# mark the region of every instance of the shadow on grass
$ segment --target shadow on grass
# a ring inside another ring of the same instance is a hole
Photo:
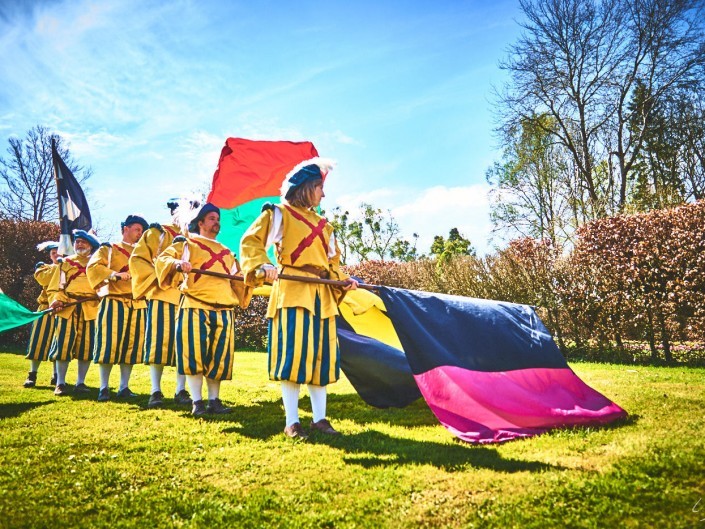
[[[375,431],[367,431],[339,437],[332,437],[321,434],[310,436],[311,441],[344,451],[350,454],[343,458],[346,463],[353,464],[366,468],[389,466],[428,464],[449,472],[467,470],[468,466],[476,468],[484,468],[500,472],[543,472],[549,470],[561,470],[565,467],[536,461],[503,458],[495,448],[469,444],[459,441],[454,445],[425,441],[419,441],[394,437]]]
[[[52,400],[38,402],[10,403],[0,404],[0,419],[12,418],[17,417],[26,412],[39,407],[56,402]]]

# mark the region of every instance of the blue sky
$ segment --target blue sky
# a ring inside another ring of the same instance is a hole
[[[94,169],[87,194],[100,206],[94,212],[102,238],[116,235],[119,222],[130,212],[142,212],[149,221],[167,221],[166,198],[188,191],[207,190],[225,139],[230,136],[273,140],[312,141],[322,156],[334,158],[338,165],[326,182],[325,210],[340,206],[354,213],[362,201],[392,212],[405,235],[420,234],[419,250],[426,253],[433,237],[457,226],[482,254],[491,248],[485,171],[499,155],[493,134],[492,87],[505,79],[497,64],[519,35],[516,1],[307,1],[297,2],[73,0],[34,2],[0,2],[0,150],[4,157],[9,136],[23,136],[34,124],[46,125],[66,138],[77,161]]]

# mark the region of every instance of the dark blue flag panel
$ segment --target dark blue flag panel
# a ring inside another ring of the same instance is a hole
[[[91,216],[88,204],[80,185],[71,171],[61,158],[54,144],[52,142],[52,156],[58,191],[61,235],[60,234],[59,254],[66,255],[72,253],[71,233],[76,229],[88,231],[92,226]]]
[[[353,309],[341,308],[342,315],[355,331],[340,329],[341,363],[346,374],[366,402],[378,406],[401,406],[412,401],[413,392],[409,390],[409,372],[430,408],[445,427],[460,438],[473,443],[493,443],[540,434],[552,428],[573,425],[607,423],[626,416],[626,412],[601,394],[588,386],[570,369],[545,327],[531,306],[383,287],[379,291],[382,302],[368,311],[374,313],[371,322],[365,321],[364,310],[373,303],[353,303]],[[374,340],[377,328],[383,329],[383,343]],[[392,326],[397,335],[390,339],[388,326]]]

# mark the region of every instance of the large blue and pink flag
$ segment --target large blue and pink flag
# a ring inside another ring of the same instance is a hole
[[[550,334],[531,307],[519,304],[381,287],[379,293],[382,304],[373,300],[344,305],[341,312],[345,322],[339,335],[342,368],[362,398],[370,404],[378,407],[405,406],[421,395],[441,423],[459,438],[472,443],[495,443],[539,434],[558,427],[605,424],[627,416],[623,409],[586,384],[571,370]]]

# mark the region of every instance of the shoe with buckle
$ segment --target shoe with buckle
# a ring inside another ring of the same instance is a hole
[[[185,406],[192,406],[193,402],[187,390],[183,389],[174,395],[174,400],[175,404]]]
[[[285,427],[284,432],[287,436],[291,438],[305,440],[308,438],[308,434],[304,430],[299,422],[297,422],[289,426]]]
[[[36,386],[37,375],[37,371],[30,371],[23,385],[26,388],[31,388]]]
[[[198,400],[193,402],[191,414],[195,417],[199,417],[202,416],[206,414],[206,407],[203,401],[204,400]]]
[[[119,398],[132,398],[137,396],[138,395],[134,393],[128,388],[130,387],[126,387],[121,390],[117,392],[116,397]]]
[[[97,399],[98,402],[106,402],[110,400],[110,391],[108,387],[107,387],[99,389],[99,393]]]
[[[54,391],[54,395],[59,396],[64,396],[68,395],[68,389],[66,384],[58,384],[55,389]]]
[[[164,396],[161,391],[157,391],[151,394],[147,406],[149,408],[155,408],[160,407],[164,405]]]
[[[232,409],[224,406],[219,398],[215,398],[217,399],[212,399],[208,401],[206,408],[207,413],[214,414],[228,414],[232,412]]]
[[[327,435],[340,435],[340,433],[331,426],[330,422],[326,419],[322,419],[316,422],[311,422],[310,427],[312,431],[317,431]]]
[[[90,393],[90,388],[84,383],[79,383],[81,384],[76,384],[74,388],[74,393],[77,394],[85,394]]]

